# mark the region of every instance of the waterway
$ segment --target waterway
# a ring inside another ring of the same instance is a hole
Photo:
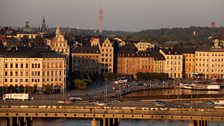
[[[149,96],[164,95],[180,95],[178,96],[185,95],[199,95],[203,94],[212,95],[223,94],[224,96],[224,89],[218,90],[217,91],[215,90],[205,91],[207,90],[193,90],[183,89],[177,88],[174,88],[170,89],[160,89],[146,90],[134,92],[131,93],[124,96],[128,96],[133,97],[133,96],[144,97]]]

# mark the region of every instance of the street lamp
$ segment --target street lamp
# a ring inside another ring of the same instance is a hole
[[[105,102],[107,102],[107,78],[105,78],[105,82],[106,86],[105,89],[106,87],[105,92]]]

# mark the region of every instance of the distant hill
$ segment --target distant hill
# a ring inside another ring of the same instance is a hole
[[[187,28],[166,28],[151,30],[146,30],[129,34],[119,36],[123,39],[134,40],[144,40],[152,42],[157,42],[161,44],[163,44],[168,41],[177,41],[180,43],[185,43],[202,44],[212,40],[210,40],[207,38],[213,39],[210,37],[216,38],[220,37],[219,36],[224,34],[224,27],[217,28],[201,27],[191,27]]]

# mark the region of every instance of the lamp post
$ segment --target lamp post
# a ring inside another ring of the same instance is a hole
[[[105,102],[107,102],[107,78],[105,78],[105,85],[106,83],[105,90]]]

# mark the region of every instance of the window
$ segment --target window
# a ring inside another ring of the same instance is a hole
[[[23,68],[23,64],[21,64],[21,68]]]
[[[5,76],[7,76],[7,70],[5,73]]]
[[[15,67],[16,68],[18,68],[18,64],[16,62]]]
[[[10,68],[13,68],[13,64],[10,64]]]
[[[28,64],[26,64],[26,68],[28,68]]]
[[[7,64],[5,64],[5,68],[7,68]]]

